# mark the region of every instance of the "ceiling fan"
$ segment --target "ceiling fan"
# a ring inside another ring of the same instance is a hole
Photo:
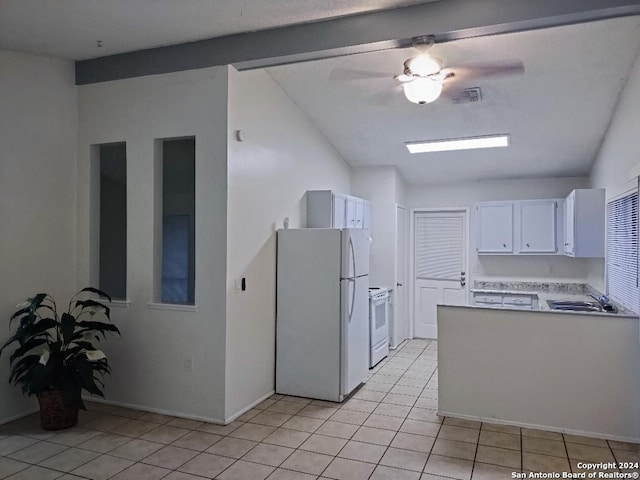
[[[418,50],[418,54],[407,59],[404,63],[404,69],[402,73],[391,77],[398,82],[408,100],[419,105],[424,105],[438,99],[446,87],[448,95],[455,98],[459,91],[454,87],[449,87],[451,82],[483,77],[523,74],[525,65],[520,61],[486,62],[460,65],[456,67],[444,67],[442,60],[426,52],[436,43],[433,35],[411,38],[411,46]],[[344,69],[334,69],[330,78],[337,79],[390,78],[390,74]]]

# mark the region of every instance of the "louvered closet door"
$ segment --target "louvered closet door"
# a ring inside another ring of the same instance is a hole
[[[422,338],[437,338],[437,304],[460,305],[467,305],[468,291],[467,250],[467,226],[466,211],[454,212],[441,212],[415,213],[414,222],[414,284],[415,288],[414,303],[414,336]]]

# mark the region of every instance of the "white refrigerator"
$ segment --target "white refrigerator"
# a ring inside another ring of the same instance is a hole
[[[368,303],[370,240],[368,229],[292,229],[278,231],[277,252],[276,389],[276,393],[340,402],[365,381],[368,373],[369,347]]]

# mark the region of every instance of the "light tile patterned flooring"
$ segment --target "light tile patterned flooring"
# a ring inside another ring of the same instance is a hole
[[[343,405],[276,394],[226,427],[100,404],[90,404],[90,412],[81,412],[79,426],[57,434],[39,429],[37,415],[0,427],[0,477],[15,480],[36,479],[197,480],[202,478],[228,480],[308,480],[317,479],[360,480],[382,480],[511,479],[512,472],[543,471],[579,471],[578,462],[640,461],[638,445],[440,417],[436,416],[437,398],[437,343],[425,340],[407,341],[373,371],[366,385]]]

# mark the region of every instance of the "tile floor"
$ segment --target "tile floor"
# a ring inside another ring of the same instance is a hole
[[[35,415],[0,427],[0,479],[24,480],[31,479],[197,480],[202,478],[228,480],[301,480],[324,479],[353,480],[382,480],[511,479],[513,472],[544,471],[579,472],[578,462],[640,461],[639,445],[635,445],[549,432],[438,417],[435,412],[437,405],[437,342],[414,339],[405,343],[372,371],[368,383],[343,405],[275,394],[228,426],[222,426],[99,404],[90,404],[90,412],[82,412],[78,427],[59,433],[43,432]]]

